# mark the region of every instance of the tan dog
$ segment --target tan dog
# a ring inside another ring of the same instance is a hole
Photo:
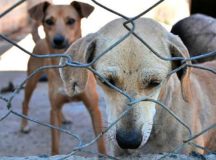
[[[33,51],[34,54],[59,53],[63,53],[68,47],[71,44],[76,40],[81,37],[81,19],[90,15],[94,8],[87,4],[75,1],[74,1],[69,5],[52,5],[46,2],[40,4],[32,8],[29,12],[31,17],[38,21],[42,22],[46,34],[46,38],[38,41]],[[96,82],[92,73],[88,79],[87,85],[84,91],[78,95],[73,97],[68,97],[65,93],[63,89],[62,81],[60,78],[58,70],[54,69],[50,69],[45,72],[48,74],[48,79],[49,97],[51,105],[50,122],[53,125],[61,127],[61,122],[65,120],[61,111],[63,104],[72,101],[83,101],[89,112],[91,116],[94,129],[96,136],[102,131],[102,120],[98,105],[98,95],[96,91]],[[23,114],[28,115],[29,106],[29,102],[34,89],[35,89],[37,83],[43,72],[39,72],[28,81],[27,81],[25,89],[23,105]],[[59,58],[50,58],[46,59],[36,58],[30,57],[28,64],[28,69],[27,74],[30,75],[33,71],[39,67],[46,65],[59,65]],[[59,154],[59,131],[52,129],[52,154]],[[98,142],[99,153],[105,153],[105,148],[104,143],[102,137]],[[21,125],[21,130],[28,133],[29,129],[27,122],[24,118]]]
[[[215,96],[216,94],[215,75],[202,70],[188,68],[183,71],[179,71],[168,78],[168,73],[181,65],[181,61],[167,61],[163,60],[158,57],[134,36],[130,36],[103,56],[94,64],[93,68],[109,82],[126,92],[135,99],[139,99],[146,96],[151,99],[159,100],[171,110],[190,127],[193,134],[198,133],[212,124],[216,123],[216,105]],[[188,130],[159,105],[149,101],[143,101],[133,105],[133,109],[128,112],[109,132],[110,144],[114,155],[118,156],[136,153],[157,153],[173,151],[179,145],[190,136]],[[87,36],[77,41],[65,52],[72,57],[74,61],[78,61],[84,63],[90,62],[120,38],[128,32],[123,26],[124,19],[118,19],[111,22],[106,25],[96,33]],[[188,58],[189,56],[187,49],[179,38],[168,32],[160,25],[156,22],[150,19],[139,19],[135,21],[135,32],[157,52],[164,57],[175,57]],[[120,115],[124,111],[128,108],[129,101],[126,97],[107,86],[105,82],[101,82],[99,77],[97,81],[105,93],[105,101],[107,106],[108,124],[114,122]],[[67,93],[71,96],[78,94],[86,88],[88,73],[85,69],[76,69],[68,67],[60,69],[61,78],[63,79]],[[216,151],[216,143],[210,143],[210,141],[216,141],[215,130],[210,130],[209,132],[200,136],[192,142]],[[187,153],[198,149],[187,144],[182,150],[182,153]],[[216,69],[216,62],[204,64],[204,65]],[[61,59],[61,64],[65,63],[66,59]]]

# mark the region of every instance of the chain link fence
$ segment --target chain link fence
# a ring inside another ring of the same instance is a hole
[[[72,149],[70,154],[69,154],[58,159],[66,159],[77,154],[79,152],[87,152],[83,150],[87,147],[95,143],[102,136],[107,132],[123,117],[127,114],[129,110],[133,109],[134,104],[136,104],[142,101],[148,101],[157,104],[165,110],[175,119],[186,129],[188,130],[188,136],[185,140],[180,146],[176,146],[172,153],[168,153],[164,155],[159,157],[158,159],[165,159],[170,156],[170,154],[178,153],[179,150],[186,145],[192,145],[196,147],[204,150],[210,153],[212,153],[209,149],[198,145],[192,142],[196,138],[205,133],[216,128],[216,122],[210,126],[199,133],[193,134],[190,127],[172,111],[165,105],[161,102],[157,100],[153,99],[149,97],[144,97],[139,99],[135,99],[127,93],[116,86],[113,85],[102,76],[95,70],[91,66],[95,64],[98,60],[108,52],[130,36],[131,34],[135,37],[141,42],[153,53],[158,57],[165,61],[172,61],[181,60],[182,65],[171,72],[170,71],[170,75],[175,73],[184,68],[188,67],[197,68],[202,70],[206,70],[206,72],[210,72],[216,75],[216,70],[211,68],[207,68],[199,64],[189,64],[185,62],[196,60],[207,57],[216,55],[216,51],[189,58],[175,57],[171,58],[163,57],[152,48],[148,44],[148,42],[146,42],[134,32],[136,25],[135,27],[134,21],[138,19],[145,14],[164,1],[165,0],[161,0],[146,10],[136,16],[130,18],[99,3],[98,1],[92,0],[92,2],[106,10],[125,19],[124,26],[129,32],[121,38],[116,42],[109,47],[102,53],[94,59],[88,64],[82,64],[74,61],[68,56],[64,54],[57,54],[37,55],[33,54],[17,44],[2,34],[0,34],[0,38],[15,46],[30,56],[43,59],[44,58],[65,58],[67,63],[63,65],[51,65],[45,66],[38,68],[25,79],[15,90],[11,95],[7,98],[0,94],[0,100],[5,102],[5,107],[7,108],[8,112],[0,118],[0,122],[7,119],[8,116],[11,115],[26,119],[30,121],[46,127],[56,129],[63,133],[67,134],[73,138],[77,140],[79,145]],[[28,80],[37,73],[51,68],[62,68],[70,66],[68,67],[82,68],[87,69],[94,73],[99,79],[105,83],[110,87],[126,97],[130,102],[129,106],[131,106],[121,114],[118,119],[111,124],[100,134],[89,142],[87,143],[83,143],[82,138],[78,135],[73,133],[68,130],[51,125],[47,123],[43,123],[30,117],[21,114],[15,111],[12,102],[17,95],[25,85]],[[20,0],[15,4],[2,13],[0,14],[0,18],[1,18],[10,12],[14,12],[12,10],[27,0]],[[97,153],[89,152],[91,154],[95,154],[105,158],[118,159],[118,158]],[[133,25],[130,28],[128,24]],[[5,140],[1,140],[2,143]]]

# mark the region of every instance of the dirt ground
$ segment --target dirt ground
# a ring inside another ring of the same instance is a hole
[[[30,122],[31,132],[28,134],[24,134],[20,132],[20,126],[21,118],[14,115],[10,114],[7,118],[0,122],[0,156],[18,156],[41,155],[50,155],[50,144],[51,140],[50,133],[50,129],[46,127]],[[62,127],[78,135],[82,138],[84,142],[88,142],[94,138],[90,117],[87,111],[81,102],[79,103],[70,103],[65,105],[63,109],[65,116],[71,120],[72,124],[63,125]],[[47,83],[41,82],[38,86],[33,95],[30,105],[30,112],[29,116],[33,119],[38,120],[43,123],[49,123],[49,115],[50,105],[48,100],[47,89]],[[0,86],[1,88],[7,85],[8,81],[12,81],[16,86],[24,80],[26,76],[25,72],[13,72],[0,72],[1,81]],[[75,140],[68,135],[61,133],[61,145],[60,149],[62,154],[68,154],[77,143]],[[21,106],[23,98],[23,89],[14,99],[12,105],[12,109],[17,112],[21,114]],[[0,118],[7,113],[6,104],[2,101],[0,101]],[[101,98],[100,101],[101,111],[102,109],[103,113],[105,108],[103,98]],[[96,145],[91,146],[86,149],[88,150],[96,152]],[[10,97],[11,93],[1,94],[1,96]]]

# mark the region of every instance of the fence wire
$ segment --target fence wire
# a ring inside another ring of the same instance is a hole
[[[177,57],[164,57],[159,53],[155,51],[152,47],[134,32],[136,27],[134,21],[138,19],[142,16],[161,3],[166,0],[161,0],[156,3],[146,10],[136,16],[131,18],[124,15],[107,7],[95,0],[90,0],[95,4],[104,9],[116,15],[125,19],[123,25],[129,32],[126,34],[117,41],[111,45],[96,57],[89,63],[85,64],[73,61],[70,56],[63,54],[51,54],[41,55],[33,54],[25,49],[9,38],[0,33],[0,38],[15,46],[26,54],[36,58],[64,58],[68,61],[63,65],[49,65],[38,68],[31,73],[15,90],[8,99],[0,94],[0,100],[6,103],[5,107],[7,108],[8,112],[0,118],[0,122],[5,119],[11,114],[20,118],[28,119],[27,120],[49,128],[55,129],[59,131],[68,135],[77,140],[78,145],[72,149],[71,153],[60,159],[65,159],[69,157],[74,155],[79,152],[84,152],[90,154],[95,154],[106,158],[115,159],[119,159],[108,155],[105,155],[84,150],[84,149],[93,144],[102,136],[107,132],[134,107],[134,105],[142,101],[146,101],[154,103],[161,107],[166,111],[183,126],[188,130],[188,137],[183,141],[181,145],[175,147],[171,153],[179,153],[177,152],[186,145],[192,145],[196,147],[204,150],[208,152],[212,152],[209,149],[198,145],[191,141],[211,130],[216,128],[216,123],[213,124],[199,133],[193,134],[190,127],[180,118],[164,104],[158,100],[153,99],[148,96],[136,99],[123,90],[112,84],[95,70],[92,67],[99,59],[131,35],[135,37],[141,42],[154,54],[161,59],[165,61],[181,61],[181,66],[170,72],[169,75],[173,74],[177,72],[182,69],[189,67],[196,68],[210,72],[216,75],[216,70],[212,68],[205,67],[200,64],[188,64],[185,62],[195,60],[216,55],[216,51],[214,51],[189,58]],[[14,106],[13,107],[12,102],[17,95],[21,90],[29,79],[37,73],[51,68],[62,68],[70,66],[70,67],[87,69],[94,73],[102,82],[107,84],[111,88],[123,95],[129,100],[128,107],[118,118],[98,135],[98,136],[87,143],[83,143],[82,139],[80,136],[69,131],[56,126],[51,125],[48,123],[43,123],[30,117],[24,115],[17,112],[13,110]],[[15,8],[27,0],[20,0],[2,13],[0,13],[0,19],[10,12]],[[163,158],[164,158],[170,154],[168,152]],[[132,25],[132,28],[128,27],[128,24]]]

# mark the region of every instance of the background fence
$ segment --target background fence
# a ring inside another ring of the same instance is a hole
[[[132,109],[134,105],[142,101],[149,101],[157,104],[169,113],[175,119],[187,129],[189,134],[187,138],[180,146],[176,146],[172,153],[168,153],[162,156],[158,157],[158,159],[164,159],[168,158],[172,154],[178,153],[179,150],[186,145],[192,145],[210,152],[208,149],[191,142],[201,135],[206,133],[208,131],[216,128],[216,123],[210,126],[204,130],[197,134],[193,135],[191,129],[186,125],[182,119],[181,119],[166,106],[162,102],[146,97],[139,99],[135,99],[127,93],[119,88],[114,86],[110,83],[95,70],[90,67],[111,49],[116,46],[129,36],[132,35],[136,37],[139,40],[150,50],[158,57],[167,61],[172,61],[176,59],[172,58],[167,58],[161,57],[159,53],[158,53],[152,48],[141,38],[134,32],[135,26],[133,22],[134,21],[139,18],[164,1],[165,0],[161,0],[146,10],[139,14],[131,18],[124,15],[104,6],[98,2],[94,0],[92,2],[104,9],[116,15],[125,19],[125,23],[123,25],[128,29],[128,33],[122,38],[121,38],[115,43],[108,48],[91,62],[92,63],[86,64],[82,64],[75,62],[71,61],[70,57],[60,54],[37,55],[33,54],[17,44],[4,35],[0,33],[0,38],[15,46],[21,50],[25,53],[31,56],[39,58],[54,58],[59,57],[67,59],[67,63],[65,65],[51,66],[44,66],[36,70],[19,85],[15,90],[9,97],[5,97],[2,95],[0,95],[0,100],[5,102],[5,107],[7,108],[8,112],[1,117],[0,118],[0,122],[8,119],[6,118],[10,115],[16,116],[20,118],[24,118],[28,120],[43,126],[56,129],[63,133],[67,134],[73,138],[77,140],[79,145],[72,149],[70,154],[60,157],[56,157],[59,159],[66,159],[71,157],[75,155],[80,152],[88,152],[83,149],[95,143],[98,139],[100,137],[104,134],[109,131],[109,129],[115,125],[123,116],[127,114],[128,111]],[[111,124],[98,136],[87,143],[83,143],[82,138],[78,135],[73,133],[68,130],[51,125],[47,123],[43,123],[30,117],[27,117],[15,111],[12,102],[16,96],[20,93],[21,89],[25,86],[26,81],[28,81],[31,77],[37,73],[47,69],[54,68],[62,68],[67,66],[79,68],[85,68],[91,71],[96,75],[110,87],[126,97],[127,97],[130,103],[130,107],[122,113],[120,117],[116,121]],[[212,52],[210,53],[202,54],[202,56],[198,56],[187,59],[182,58],[178,57],[182,62],[182,66],[178,68],[171,72],[172,74],[178,71],[183,68],[190,67],[198,68],[207,71],[205,72],[210,72],[216,74],[216,70],[202,66],[201,64],[186,64],[187,61],[198,59],[208,56],[215,56],[216,52]],[[27,0],[20,0],[15,4],[2,13],[0,14],[0,18],[4,17],[7,13],[12,12],[14,8],[25,2]],[[107,157],[111,159],[118,159],[118,158],[97,153],[87,153],[92,154],[99,155],[103,157]],[[128,27],[128,24],[132,24],[133,27],[131,28]],[[198,155],[204,158],[209,158],[201,155]],[[1,140],[1,143],[4,143],[4,140]],[[175,158],[178,159],[178,157]]]

